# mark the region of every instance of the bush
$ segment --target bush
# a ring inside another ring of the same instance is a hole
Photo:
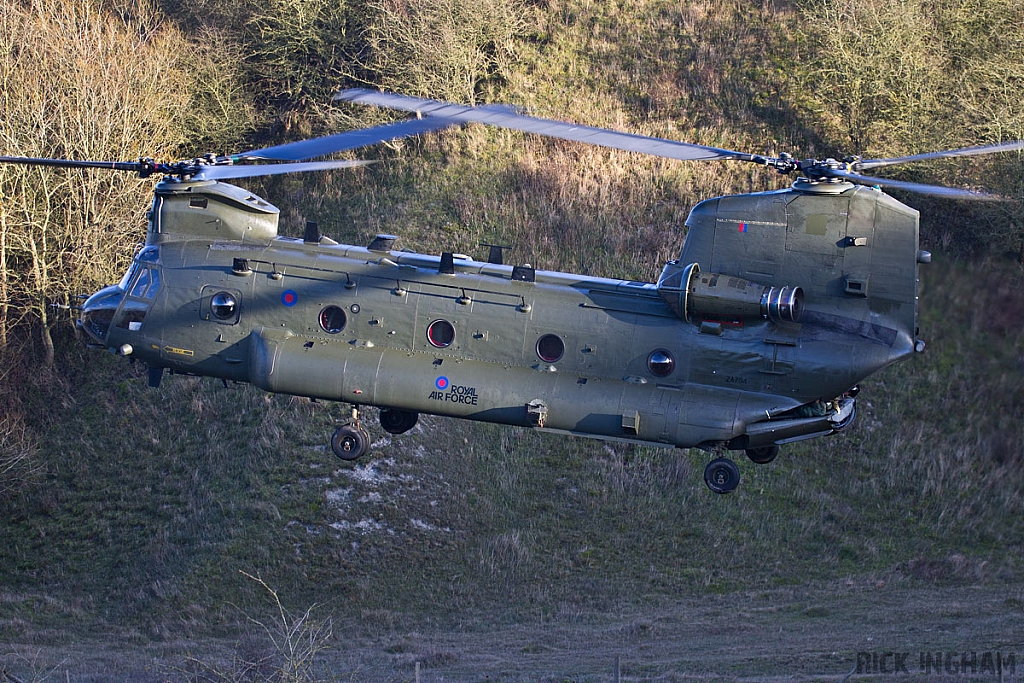
[[[413,95],[434,97],[451,101],[473,103],[488,100],[500,86],[511,77],[516,58],[517,42],[526,32],[525,8],[521,3],[502,0],[432,0],[425,2],[402,0],[371,0],[369,7],[371,14],[364,36],[369,57],[362,64],[382,87]]]
[[[797,81],[798,98],[810,108],[843,153],[885,158],[1024,138],[1024,113],[1019,105],[1024,81],[1024,1],[974,0],[967,2],[934,3],[921,0],[868,0],[852,3],[806,0],[803,4],[804,67]],[[982,206],[914,201],[928,219],[934,217],[939,229],[925,236],[955,251],[994,248],[1024,252],[1024,215],[1019,204]],[[1020,154],[1013,154],[893,168],[904,179],[948,185],[971,185],[1020,200],[1024,195],[1020,177]],[[950,226],[959,224],[967,228],[954,234]]]
[[[35,438],[28,432],[24,423],[18,414],[8,414],[0,417],[0,500],[11,497],[21,492],[39,476],[41,466],[36,456],[37,446]]]

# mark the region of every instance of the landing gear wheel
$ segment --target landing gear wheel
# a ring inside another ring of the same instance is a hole
[[[379,421],[382,428],[387,432],[394,435],[405,433],[411,429],[416,425],[418,418],[418,412],[389,408],[382,408],[379,412]]]
[[[705,467],[704,476],[706,485],[714,492],[720,494],[728,493],[736,489],[740,481],[740,475],[738,467],[732,460],[722,457],[712,461]]]
[[[331,447],[335,455],[344,461],[353,461],[365,455],[369,450],[370,441],[368,433],[361,427],[348,425],[337,428],[331,439]]]
[[[771,462],[776,458],[779,453],[780,449],[778,445],[772,445],[763,447],[750,449],[746,449],[745,453],[750,460],[757,464],[766,464]]]
[[[853,422],[857,414],[855,402],[850,410],[849,414],[843,419],[840,422],[833,424],[833,429],[837,432],[842,430],[849,426]]]

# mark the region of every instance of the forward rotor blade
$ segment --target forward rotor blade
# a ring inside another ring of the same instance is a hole
[[[897,164],[916,162],[937,159],[991,154],[1024,150],[1024,141],[1020,140],[988,145],[970,147],[953,150],[925,153],[897,158],[865,160],[857,161],[852,165],[859,170],[863,170]]]
[[[963,189],[887,179],[874,177],[836,169],[831,169],[822,174],[829,177],[841,178],[863,185],[889,187],[927,195],[953,199],[963,199],[979,201],[1007,201],[1006,198],[995,195]]]
[[[287,161],[299,161],[406,137],[410,137],[456,125],[457,121],[432,117],[423,119],[417,119],[352,131],[255,150],[231,156],[233,160],[248,158]]]
[[[371,161],[325,161],[317,162],[272,164],[205,166],[192,175],[192,180],[209,180],[266,176],[291,173],[358,167],[368,165],[377,162]]]
[[[439,117],[459,122],[475,122],[503,128],[617,149],[682,160],[739,160],[765,162],[761,157],[728,150],[580,125],[520,115],[507,106],[488,106],[474,107],[363,89],[348,89],[335,96],[334,100],[373,105],[414,112],[427,117]]]
[[[144,169],[144,165],[138,162],[116,162],[75,160],[44,158],[18,157],[0,156],[0,163],[7,163],[23,165],[31,165],[64,168],[95,168],[111,170],[140,172]]]

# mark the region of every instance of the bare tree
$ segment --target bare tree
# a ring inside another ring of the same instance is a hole
[[[163,20],[154,2],[123,4],[101,0],[23,0],[0,5],[0,83],[4,89],[0,117],[0,155],[114,160],[172,156],[187,135],[216,132],[209,120],[233,110],[225,101],[235,99],[224,77],[203,45],[190,45],[179,31]],[[13,327],[26,319],[38,328],[46,364],[53,361],[51,304],[116,280],[132,254],[131,245],[141,239],[151,182],[121,174],[4,166],[0,171],[0,340],[6,343]],[[239,107],[231,119],[220,122],[221,131],[245,117],[246,107]],[[229,93],[213,93],[210,83]],[[198,97],[207,108],[194,107]]]
[[[319,605],[314,605],[300,612],[291,610],[284,606],[278,593],[261,578],[242,571],[243,575],[257,584],[268,596],[271,606],[271,615],[262,619],[244,611],[246,619],[257,631],[256,636],[265,646],[249,643],[236,654],[231,664],[227,666],[196,658],[189,658],[189,679],[197,682],[220,681],[227,683],[239,683],[243,681],[285,683],[316,683],[321,680],[316,673],[317,657],[329,648],[333,635],[333,624],[330,618],[321,619],[314,616]]]

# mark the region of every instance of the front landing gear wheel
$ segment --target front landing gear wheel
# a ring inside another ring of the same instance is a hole
[[[745,451],[748,458],[753,462],[757,464],[766,464],[771,462],[776,458],[779,453],[780,449],[778,445],[772,445],[764,447],[749,449]]]
[[[361,427],[348,425],[337,428],[331,439],[331,447],[335,455],[344,461],[353,461],[365,455],[369,450],[370,441],[368,433]]]
[[[736,489],[740,481],[740,475],[738,467],[732,460],[722,457],[712,461],[705,467],[704,476],[706,485],[714,492],[720,494],[728,493]]]

